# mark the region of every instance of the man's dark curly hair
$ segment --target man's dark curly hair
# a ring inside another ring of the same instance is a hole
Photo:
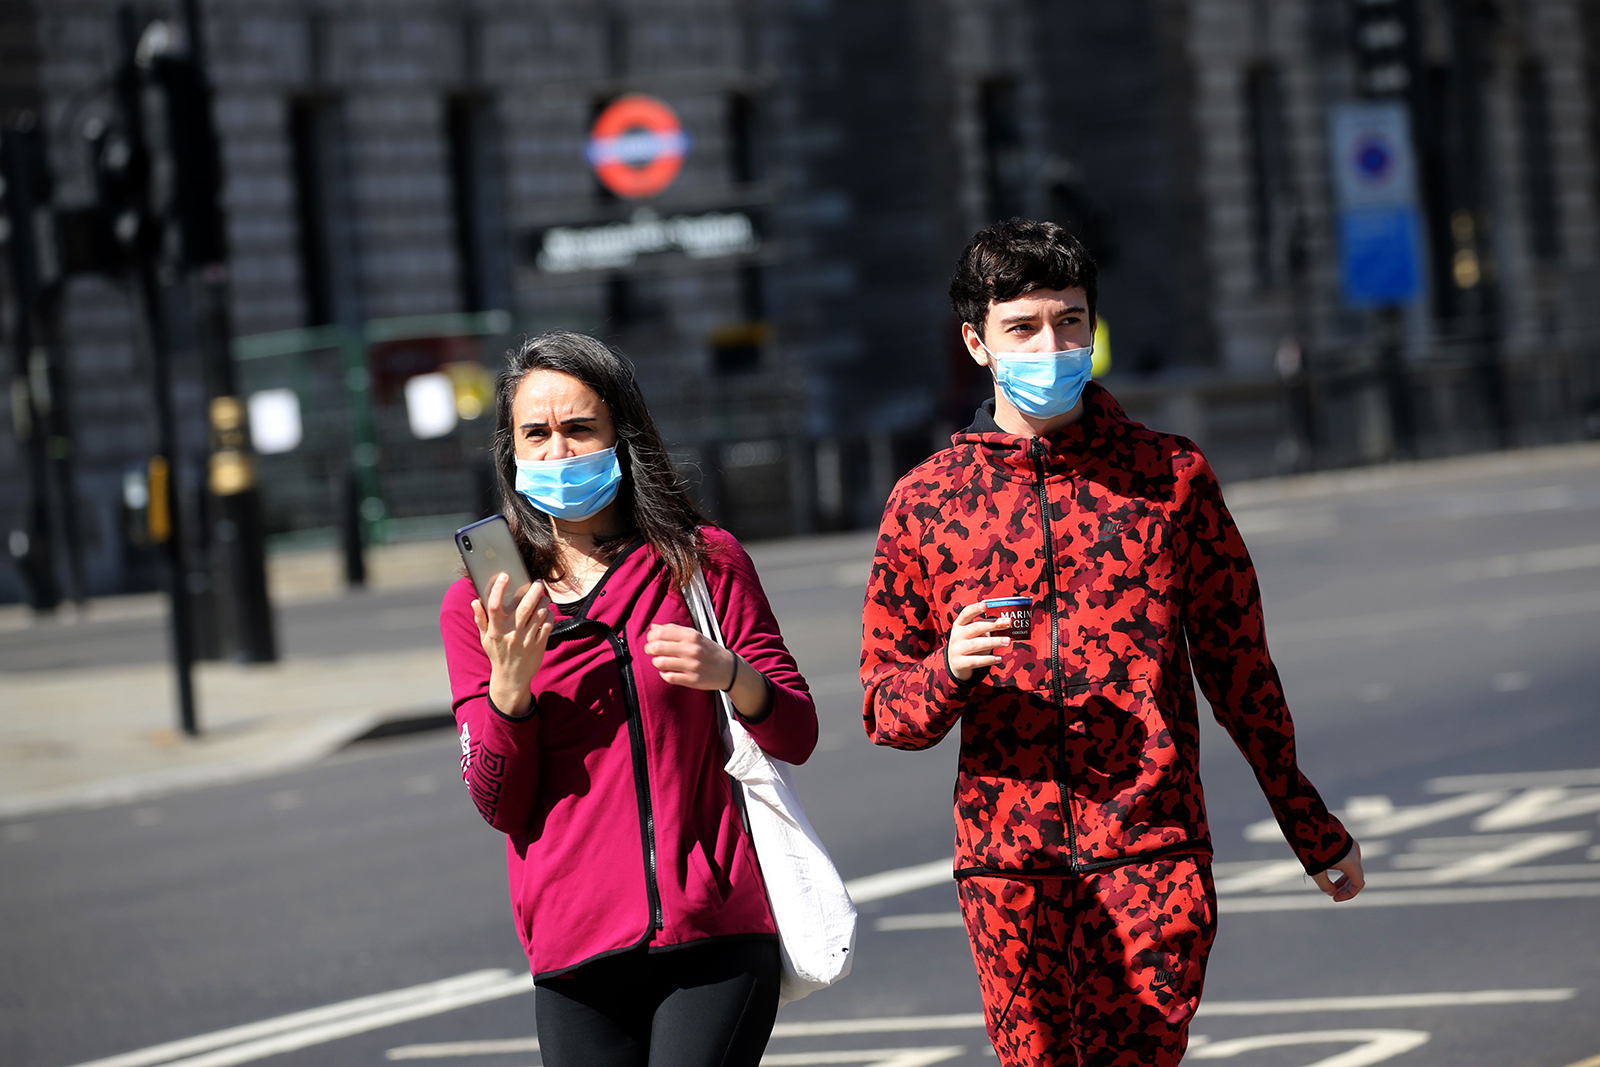
[[[1005,302],[1037,289],[1063,290],[1080,287],[1085,291],[1090,319],[1095,317],[1097,297],[1097,267],[1082,244],[1062,226],[1054,223],[1015,218],[994,224],[976,234],[962,253],[949,289],[953,311],[964,322],[972,324],[981,339],[990,301]]]

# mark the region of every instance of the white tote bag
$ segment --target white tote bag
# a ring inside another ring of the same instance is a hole
[[[789,763],[770,757],[748,734],[725,693],[719,694],[724,714],[724,739],[730,753],[724,769],[742,788],[746,822],[758,858],[779,937],[782,962],[781,1003],[796,1001],[849,975],[855,949],[857,913],[843,882],[803,811],[792,782]],[[698,630],[716,643],[726,647],[703,574],[697,568],[685,596]]]

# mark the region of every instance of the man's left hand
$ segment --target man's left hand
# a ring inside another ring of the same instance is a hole
[[[1338,903],[1354,898],[1363,888],[1365,883],[1359,843],[1352,842],[1352,846],[1346,857],[1326,871],[1312,876],[1318,887]],[[1332,877],[1335,871],[1341,876],[1336,880]]]

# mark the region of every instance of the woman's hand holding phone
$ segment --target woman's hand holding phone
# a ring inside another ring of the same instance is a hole
[[[530,682],[541,665],[554,624],[553,613],[544,582],[533,582],[523,590],[511,591],[508,598],[509,575],[502,573],[495,578],[485,600],[474,599],[472,608],[483,648],[491,663],[490,700],[502,714],[516,718],[526,713],[532,702]],[[521,595],[510,604],[506,601]]]

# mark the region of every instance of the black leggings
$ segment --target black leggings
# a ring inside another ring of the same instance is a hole
[[[778,945],[773,939],[713,943],[655,952],[636,949],[594,962],[566,975],[537,983],[535,1009],[541,1057],[546,1067],[757,1067],[773,1027],[778,1003],[780,964]]]

